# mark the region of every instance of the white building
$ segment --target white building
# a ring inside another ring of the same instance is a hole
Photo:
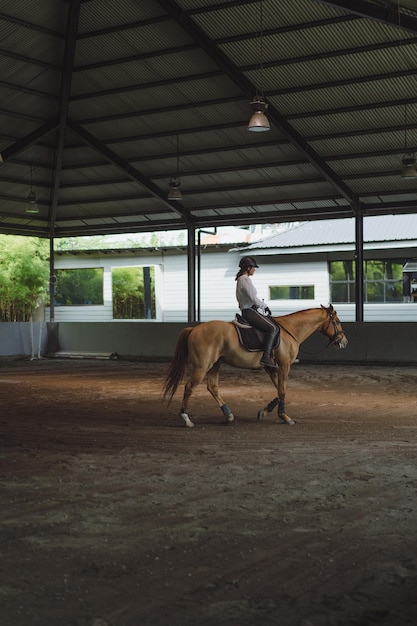
[[[274,314],[281,314],[332,302],[344,321],[355,321],[355,303],[350,301],[355,278],[336,280],[332,264],[338,262],[340,271],[353,266],[355,226],[352,219],[307,222],[249,245],[241,245],[220,243],[201,246],[196,292],[200,294],[197,306],[201,321],[213,319],[231,320],[237,311],[234,280],[240,257],[246,254],[254,255],[260,267],[253,278],[259,297],[266,299]],[[54,321],[113,321],[112,273],[115,268],[126,267],[152,268],[154,305],[152,319],[163,322],[185,322],[188,318],[187,251],[185,247],[170,247],[165,249],[147,248],[55,253],[55,266],[57,273],[65,269],[101,268],[103,279],[103,297],[100,303],[65,306],[55,305]],[[417,258],[417,215],[364,217],[364,260],[369,270],[365,286],[364,321],[417,321],[417,272],[414,276],[416,289],[407,302],[402,291],[402,278],[407,275],[413,280],[413,268]]]

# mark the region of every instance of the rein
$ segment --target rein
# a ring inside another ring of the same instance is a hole
[[[284,330],[289,336],[295,340],[298,345],[301,345],[297,338],[289,331],[280,323],[276,322],[278,326]]]

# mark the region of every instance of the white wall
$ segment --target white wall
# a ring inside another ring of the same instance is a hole
[[[188,318],[188,295],[187,256],[185,252],[161,254],[124,256],[117,254],[74,256],[58,256],[55,261],[55,269],[104,267],[104,305],[97,306],[55,307],[55,322],[71,321],[104,322],[112,321],[111,282],[111,271],[113,267],[134,266],[155,266],[156,322],[186,322]],[[253,280],[259,297],[265,299],[275,316],[306,308],[330,304],[328,268],[326,261],[298,261],[282,263],[271,263],[266,257],[256,257],[260,266],[256,271]],[[201,256],[201,321],[214,319],[227,320],[233,319],[238,309],[235,297],[235,278],[242,253],[221,251],[208,253],[203,250]],[[417,321],[417,303],[380,304],[364,304],[364,321]],[[315,294],[314,300],[268,301],[269,286],[280,285],[307,285],[314,284]],[[355,321],[355,304],[334,304],[342,321]],[[46,310],[46,320],[50,321],[49,310]],[[151,320],[137,320],[139,324]],[[117,322],[125,324],[125,319]]]

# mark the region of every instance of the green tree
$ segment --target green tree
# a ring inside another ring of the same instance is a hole
[[[112,273],[113,305],[113,319],[145,319],[145,299],[144,276],[142,267],[123,267],[121,268],[113,268]],[[151,304],[153,318],[155,315],[155,308],[154,293],[152,289]],[[153,282],[154,274],[154,268],[151,268],[151,279]]]
[[[46,298],[48,291],[49,265],[49,244],[46,240],[8,235],[0,235],[0,320],[9,322],[28,321],[34,311]]]

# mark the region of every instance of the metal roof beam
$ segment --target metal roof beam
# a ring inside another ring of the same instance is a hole
[[[2,89],[6,89],[11,91],[15,91],[21,93],[25,93],[31,96],[38,97],[47,98],[57,100],[57,97],[53,94],[29,88],[23,85],[16,84],[10,83],[4,81],[0,81],[0,86]]]
[[[413,17],[409,13],[401,12],[396,4],[382,6],[367,0],[314,0],[318,3],[345,10],[352,14],[365,18],[380,22],[415,33],[417,32],[417,17]]]
[[[54,131],[59,127],[59,123],[58,118],[47,122],[31,133],[20,139],[10,146],[1,151],[5,162],[39,141],[47,135]]]
[[[0,19],[6,22],[14,24],[33,31],[37,31],[43,34],[60,39],[64,39],[64,35],[58,32],[35,23],[26,21],[2,12],[0,12]]]
[[[69,100],[72,78],[72,71],[79,17],[81,0],[73,0],[68,6],[66,37],[61,78],[59,105],[59,129],[56,139],[55,154],[53,176],[53,183],[51,189],[49,214],[50,232],[50,240],[54,237],[55,222],[58,203],[58,197],[63,159],[63,155],[65,140],[66,121],[68,114]]]
[[[192,217],[188,210],[180,202],[170,202],[160,188],[136,169],[127,161],[122,158],[84,129],[72,120],[68,119],[67,126],[74,132],[87,144],[103,155],[111,163],[123,171],[128,174],[129,178],[144,187],[154,196],[159,198],[164,205],[180,215],[184,220],[186,224],[192,224]]]
[[[0,55],[9,58],[19,61],[25,64],[32,65],[59,72],[61,68],[57,65],[54,65],[45,61],[24,55],[19,54],[6,49],[1,48],[0,51]]]
[[[97,97],[117,95],[134,91],[146,90],[174,84],[179,84],[183,82],[188,82],[196,80],[211,79],[223,75],[222,69],[213,71],[191,75],[173,77],[169,79],[161,79],[161,80],[145,82],[140,84],[134,84],[126,86],[91,92],[82,93],[71,97],[71,101],[78,101]]]

